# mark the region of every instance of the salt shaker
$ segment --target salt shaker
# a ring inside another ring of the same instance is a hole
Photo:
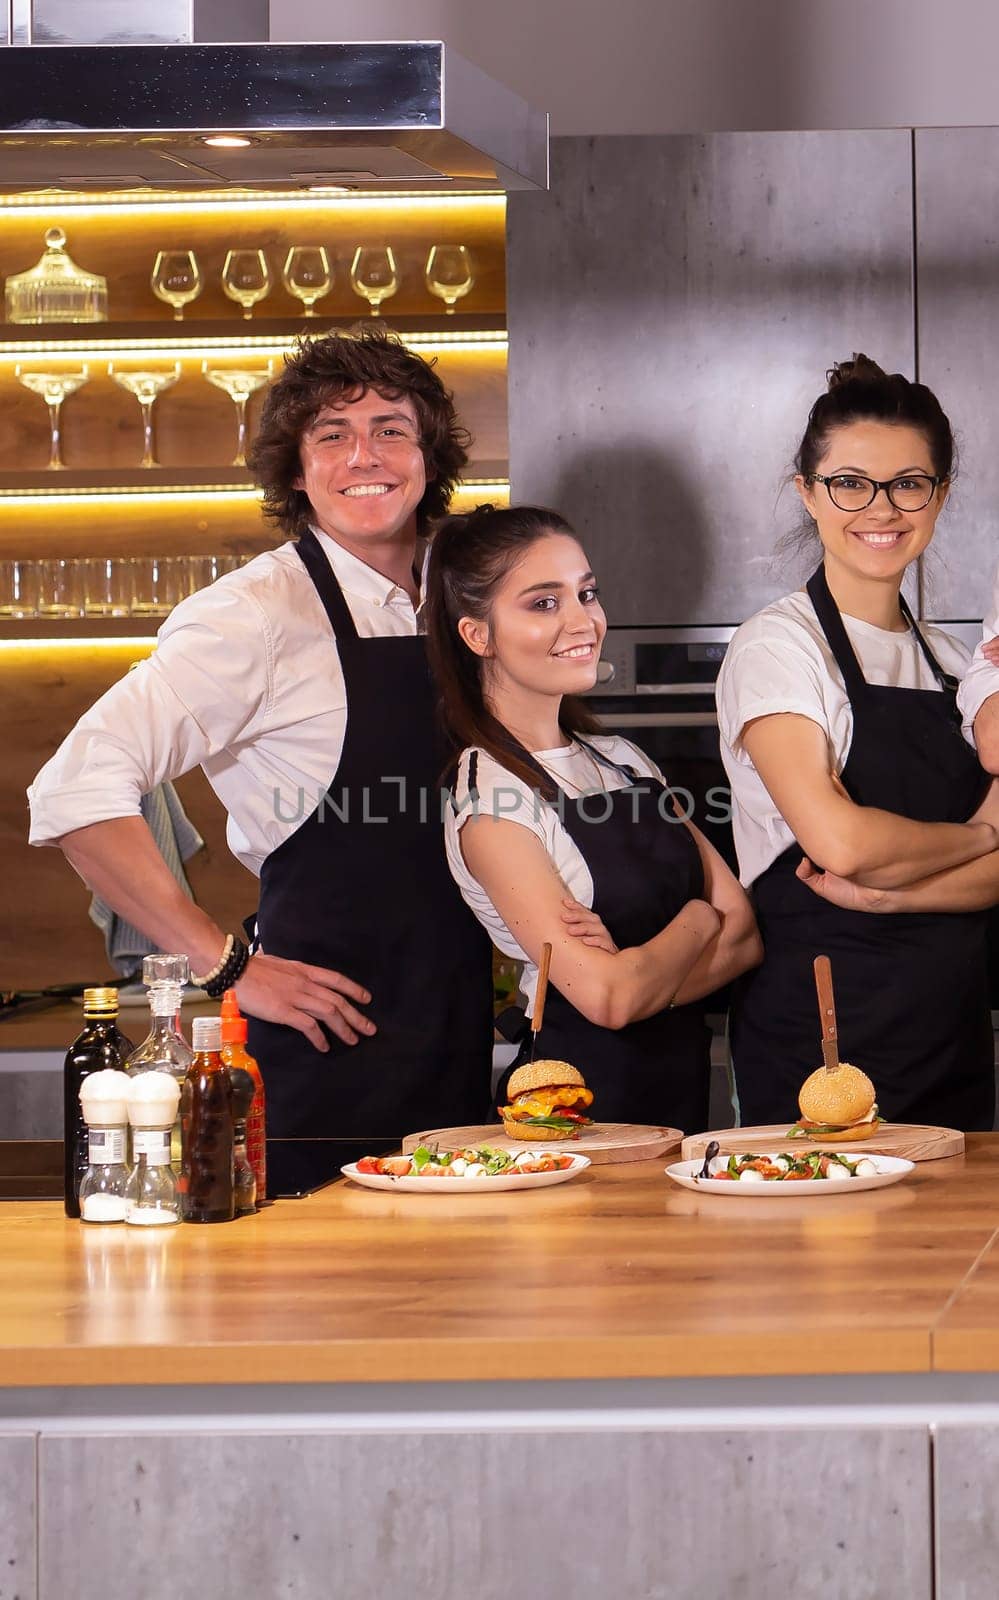
[[[79,1200],[81,1219],[86,1222],[107,1223],[124,1221],[127,1207],[125,1193],[129,1175],[127,1160],[127,1138],[128,1124],[127,1101],[130,1081],[126,1073],[110,1068],[89,1074],[79,1089],[80,1102],[88,1128],[89,1164],[80,1185]]]

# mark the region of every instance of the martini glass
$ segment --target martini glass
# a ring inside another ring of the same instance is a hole
[[[381,303],[395,294],[399,285],[397,268],[393,250],[389,247],[356,247],[350,271],[351,284],[355,293],[369,301],[372,316],[379,316]]]
[[[118,385],[134,395],[140,406],[142,418],[144,441],[144,450],[141,466],[145,468],[154,467],[158,464],[155,459],[153,447],[153,407],[159,395],[178,381],[181,370],[181,363],[176,360],[170,368],[114,371],[114,362],[108,362],[108,373]]]
[[[202,362],[202,373],[209,383],[226,393],[235,405],[237,416],[237,450],[232,465],[237,466],[246,466],[245,451],[247,439],[246,410],[250,396],[268,383],[273,375],[273,361],[269,360],[265,369],[232,369],[211,367],[207,360]]]
[[[457,300],[469,293],[474,284],[469,253],[465,246],[435,245],[429,251],[425,269],[425,281],[429,291],[445,302],[446,314],[454,315]]]
[[[78,371],[58,373],[47,371],[26,371],[18,363],[15,368],[15,377],[28,390],[44,399],[48,408],[51,434],[49,469],[57,470],[64,467],[61,451],[60,414],[62,404],[66,397],[74,393],[89,381],[89,369],[85,362]]]

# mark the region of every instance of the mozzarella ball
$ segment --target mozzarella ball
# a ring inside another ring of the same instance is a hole
[[[467,1165],[464,1173],[464,1177],[475,1178],[484,1176],[486,1172],[485,1164],[474,1162]]]
[[[849,1181],[851,1177],[849,1170],[845,1167],[838,1163],[830,1162],[827,1170],[826,1177],[827,1181],[836,1182]]]
[[[756,1183],[764,1183],[766,1180],[760,1172],[751,1168],[746,1168],[739,1174],[739,1182]]]
[[[454,1174],[460,1176],[466,1174],[468,1163],[463,1157],[458,1156],[453,1159],[451,1163],[451,1169]]]
[[[858,1162],[855,1175],[865,1177],[878,1175],[878,1168],[875,1162],[867,1157],[862,1157]]]

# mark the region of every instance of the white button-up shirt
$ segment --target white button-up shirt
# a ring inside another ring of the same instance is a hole
[[[960,684],[957,697],[966,737],[973,737],[972,731],[975,718],[986,700],[994,694],[999,693],[999,669],[985,658],[980,644],[976,649],[970,666]],[[999,570],[997,570],[989,610],[984,620],[983,643],[995,637],[999,630]]]
[[[141,795],[200,764],[228,814],[227,839],[234,854],[252,873],[311,813],[335,776],[343,748],[348,712],[344,678],[332,629],[316,589],[291,542],[264,554],[181,603],[160,628],[155,652],[103,695],[77,724],[28,789],[32,845],[53,844],[68,832],[102,820],[139,814]],[[361,637],[413,636],[421,631],[421,610],[402,589],[316,530]]]

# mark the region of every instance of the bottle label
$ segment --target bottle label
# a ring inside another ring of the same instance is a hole
[[[169,1164],[171,1159],[171,1129],[148,1130],[144,1129],[133,1129],[133,1154],[136,1160],[142,1155],[146,1156],[147,1165],[153,1166]]]
[[[126,1132],[124,1128],[117,1127],[108,1129],[91,1128],[89,1132],[89,1159],[91,1165],[102,1165],[121,1164],[125,1162]]]

